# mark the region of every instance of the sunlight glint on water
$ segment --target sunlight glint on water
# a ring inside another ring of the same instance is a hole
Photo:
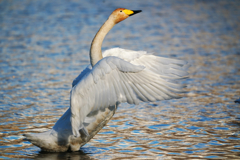
[[[240,42],[239,1],[153,1],[93,1],[49,1],[45,0],[27,1],[12,1],[2,0],[0,4],[0,111],[0,158],[24,158],[29,159],[33,158],[54,159],[80,158],[113,159],[120,158],[124,159],[155,158],[163,159],[178,158],[211,158],[240,159],[240,105],[233,102],[240,97]],[[125,7],[131,9],[140,9],[144,12],[115,26],[104,41],[103,50],[114,47],[118,47],[135,50],[145,50],[160,56],[180,59],[189,61],[191,77],[184,81],[189,92],[186,97],[181,99],[151,103],[142,103],[138,106],[125,104],[120,105],[114,117],[95,137],[78,152],[72,153],[41,153],[40,149],[23,140],[22,133],[33,132],[42,132],[50,129],[69,106],[69,95],[72,81],[89,63],[89,48],[93,37],[112,11],[119,7]]]

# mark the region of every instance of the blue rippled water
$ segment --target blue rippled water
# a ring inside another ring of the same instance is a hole
[[[68,0],[31,0],[0,0],[0,7],[0,159],[20,158],[27,159],[146,159],[240,159],[240,104],[233,102],[240,98],[240,23],[239,19],[240,11],[240,1],[219,0],[215,1],[199,0],[180,0],[160,1],[150,0],[146,1],[138,0],[126,1]],[[185,60],[191,64],[189,70],[191,77],[184,81],[189,92],[185,97],[181,99],[149,103],[142,103],[138,106],[125,104],[121,104],[111,121],[88,143],[78,152],[56,153],[48,153],[40,152],[40,149],[23,140],[22,134],[30,132],[42,132],[50,129],[69,106],[69,95],[72,81],[89,63],[89,48],[93,37],[112,11],[120,7],[144,10],[141,14],[131,17],[115,26],[106,37],[103,44],[103,50],[110,48],[117,47],[135,50],[145,50],[156,55]]]

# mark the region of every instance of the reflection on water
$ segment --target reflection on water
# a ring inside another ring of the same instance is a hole
[[[82,151],[78,151],[80,152],[71,152],[57,153],[41,152],[34,157],[34,159],[41,160],[64,160],[69,159],[73,160],[90,159],[94,159],[92,158],[88,155]]]
[[[26,1],[8,1],[2,0],[0,4],[0,117],[0,158],[70,159],[98,159],[163,158],[167,159],[174,158],[217,158],[236,159],[240,158],[240,105],[234,101],[240,98],[240,42],[239,1],[149,1],[101,1]],[[40,149],[23,140],[22,133],[33,132],[43,132],[52,127],[57,120],[69,106],[69,93],[71,89],[71,82],[89,62],[88,52],[91,41],[95,34],[112,10],[123,5],[130,9],[143,9],[142,14],[130,18],[114,27],[103,44],[104,49],[118,46],[124,48],[136,50],[146,50],[162,56],[188,60],[192,65],[190,69],[191,77],[183,83],[188,84],[188,94],[182,99],[149,103],[143,103],[137,106],[125,104],[121,105],[112,120],[87,144],[79,152],[57,153],[48,153],[40,152]]]

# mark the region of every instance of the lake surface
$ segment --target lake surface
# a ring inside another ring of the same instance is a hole
[[[150,159],[240,159],[240,104],[233,102],[240,98],[240,1],[220,1],[194,0],[172,1],[140,0],[103,1],[91,0],[87,1],[79,0],[20,0],[0,0],[0,159],[16,158],[29,159]],[[22,134],[32,132],[42,132],[50,129],[69,106],[69,95],[72,81],[89,63],[89,50],[92,38],[114,9],[121,7],[135,10],[142,9],[142,13],[131,17],[115,26],[107,36],[103,44],[103,50],[114,47],[118,47],[135,50],[145,50],[159,56],[186,60],[192,65],[189,69],[190,77],[182,82],[189,86],[185,89],[190,92],[181,99],[135,105],[121,104],[111,121],[88,143],[78,152],[70,153],[42,153],[39,148],[24,140]]]

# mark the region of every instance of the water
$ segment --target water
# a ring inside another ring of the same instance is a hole
[[[176,1],[139,1],[135,0],[129,1],[98,1],[94,0],[88,1],[56,1],[41,0],[31,1],[25,0],[19,1],[0,0],[0,125],[0,159],[14,158],[63,159],[142,159],[172,159],[176,158],[217,159],[240,159],[240,104],[233,102],[240,97],[240,31],[239,11],[240,1],[208,1],[202,0],[196,1],[192,0]],[[141,9],[143,12],[120,23],[111,30],[103,44],[103,50],[114,47],[118,47],[135,50],[145,50],[160,56],[180,59],[189,61],[192,65],[189,70],[191,74],[190,79],[183,81],[188,85],[187,89],[189,93],[182,99],[157,102],[153,103],[142,103],[138,106],[122,104],[113,118],[95,137],[78,152],[74,153],[41,153],[40,149],[23,140],[22,133],[35,132],[42,132],[50,129],[69,106],[69,93],[71,89],[71,82],[89,62],[88,52],[91,41],[97,31],[112,11],[119,7],[125,7],[131,9]]]

